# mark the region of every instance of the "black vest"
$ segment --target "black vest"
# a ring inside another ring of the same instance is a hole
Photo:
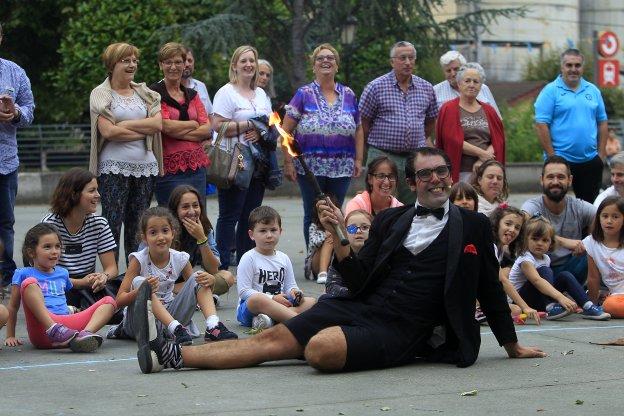
[[[444,292],[449,233],[448,222],[436,239],[424,250],[415,256],[401,244],[395,250],[388,260],[390,267],[389,275],[384,278],[372,294],[367,297],[366,303],[382,307],[416,322],[428,325],[435,325],[445,322],[444,299]]]

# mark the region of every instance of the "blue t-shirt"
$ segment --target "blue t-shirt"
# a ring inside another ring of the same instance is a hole
[[[547,85],[540,93],[534,105],[535,109],[535,122],[549,125],[553,148],[556,154],[573,163],[582,163],[591,160],[597,156],[598,123],[608,120],[604,103],[599,89],[594,84],[582,79],[576,91],[569,88],[565,83],[560,75],[557,79]]]
[[[70,280],[68,270],[57,265],[51,273],[44,273],[33,267],[27,267],[19,268],[14,272],[12,283],[14,285],[20,286],[24,280],[30,277],[35,277],[42,291],[46,308],[52,313],[59,315],[64,315],[68,314],[68,309],[66,299],[65,292],[72,288],[72,284]]]

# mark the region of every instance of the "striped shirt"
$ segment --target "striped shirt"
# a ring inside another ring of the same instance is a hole
[[[366,143],[382,150],[398,153],[409,152],[419,147],[426,145],[425,128],[425,121],[435,119],[438,115],[438,108],[432,84],[412,74],[412,82],[405,93],[398,84],[395,73],[391,72],[372,81],[366,86],[361,96],[359,106],[360,116],[370,120],[370,131]]]
[[[446,102],[454,99],[460,96],[459,92],[451,87],[449,82],[446,80],[437,84],[433,87],[436,95],[437,103],[439,109]],[[502,117],[491,91],[487,85],[483,84],[480,91],[476,98],[479,102],[486,103],[492,106],[496,111],[502,120]]]
[[[110,228],[106,219],[103,217],[92,214],[87,215],[83,224],[79,231],[72,235],[67,229],[61,217],[56,214],[50,213],[43,217],[42,222],[52,224],[58,229],[62,242],[62,253],[59,261],[59,265],[67,269],[72,277],[79,276],[81,277],[95,271],[97,256],[117,248]]]

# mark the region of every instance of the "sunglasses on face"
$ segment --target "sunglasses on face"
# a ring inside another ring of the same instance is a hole
[[[448,177],[450,173],[450,167],[447,165],[441,165],[432,169],[426,168],[428,169],[421,169],[415,172],[415,176],[422,181],[427,182],[431,180],[434,172],[439,179],[444,179]]]
[[[370,230],[370,225],[366,225],[358,226],[354,224],[352,224],[346,227],[347,233],[352,235],[357,233],[358,231],[367,232]]]

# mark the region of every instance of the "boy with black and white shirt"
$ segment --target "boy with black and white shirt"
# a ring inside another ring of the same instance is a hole
[[[249,235],[256,245],[254,249],[248,251],[242,256],[237,269],[237,285],[239,297],[239,304],[237,310],[237,319],[244,326],[250,326],[255,329],[262,329],[272,326],[274,321],[283,322],[311,307],[315,302],[314,298],[304,298],[295,281],[294,273],[291,261],[285,253],[275,250],[281,234],[281,217],[272,207],[262,206],[251,211],[249,219]]]

